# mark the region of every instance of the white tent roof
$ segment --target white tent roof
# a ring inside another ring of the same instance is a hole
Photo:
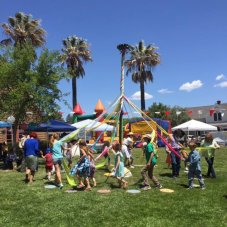
[[[217,131],[217,127],[210,125],[199,121],[193,120],[189,120],[191,121],[188,121],[184,123],[172,128],[173,131],[179,129],[183,130],[184,131]]]
[[[99,131],[113,131],[114,129],[114,127],[108,124],[89,119],[88,119],[72,124],[73,127],[80,128],[85,127],[86,130]]]

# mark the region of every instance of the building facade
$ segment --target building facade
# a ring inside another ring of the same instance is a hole
[[[217,126],[219,131],[227,131],[227,103],[221,103],[221,101],[217,101],[217,102],[215,105],[203,106],[186,108],[191,118],[202,122],[210,124],[214,126]]]

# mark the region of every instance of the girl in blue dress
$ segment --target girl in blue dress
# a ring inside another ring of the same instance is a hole
[[[113,143],[114,157],[115,163],[114,172],[114,176],[118,181],[120,189],[123,186],[124,189],[127,188],[128,184],[128,182],[124,180],[124,175],[125,177],[124,170],[124,157],[121,151],[121,147],[119,143],[117,141],[114,145]]]
[[[80,183],[79,184],[77,188],[81,188],[85,187],[85,186],[82,179],[84,179],[86,186],[85,190],[91,190],[90,181],[89,183],[90,170],[90,166],[91,164],[89,158],[87,154],[88,151],[86,150],[88,149],[85,141],[83,140],[82,139],[79,143],[80,153],[80,158],[77,163],[72,169],[71,171],[71,175],[75,175],[76,174]]]

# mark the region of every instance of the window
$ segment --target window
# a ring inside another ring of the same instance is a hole
[[[216,111],[213,116],[214,116],[214,121],[218,121],[217,120],[218,117]]]
[[[218,114],[218,121],[222,121],[222,113],[220,111]]]

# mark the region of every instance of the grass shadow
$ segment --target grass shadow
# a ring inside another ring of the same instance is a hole
[[[172,174],[170,173],[161,173],[163,174],[158,174],[162,177],[167,177],[172,178]]]
[[[181,184],[179,185],[185,188],[188,188],[188,185],[186,184]]]

